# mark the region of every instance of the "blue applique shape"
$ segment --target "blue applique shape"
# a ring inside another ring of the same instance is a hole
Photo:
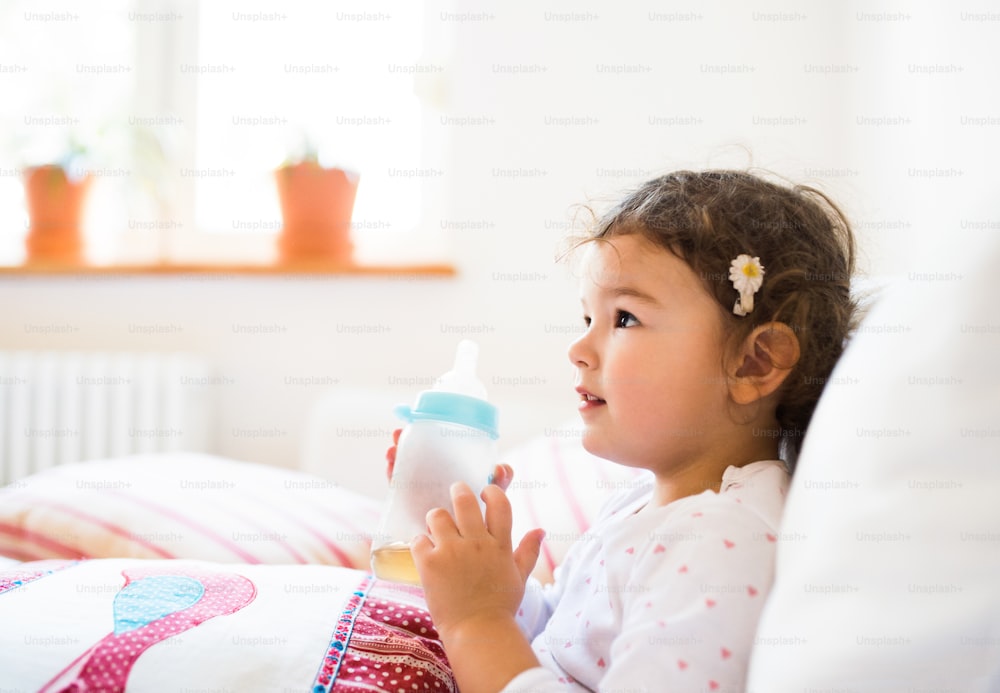
[[[204,586],[198,580],[185,576],[163,575],[142,578],[127,585],[115,596],[113,607],[114,617],[114,633],[119,634],[133,630],[193,605],[199,601],[204,593]]]

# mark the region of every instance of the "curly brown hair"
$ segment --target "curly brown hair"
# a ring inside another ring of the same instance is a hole
[[[855,264],[855,238],[845,214],[823,193],[809,186],[777,184],[750,172],[734,170],[708,170],[704,171],[678,171],[647,181],[601,217],[597,218],[580,243],[635,233],[682,258],[702,279],[708,292],[722,305],[729,344],[740,344],[759,325],[773,321],[787,324],[799,338],[801,354],[782,386],[776,416],[780,429],[782,454],[790,468],[794,465],[815,406],[857,322],[857,306],[850,291]],[[731,312],[738,295],[729,277],[730,262],[742,254],[758,257],[765,270],[763,285],[755,298],[754,310],[743,318]]]

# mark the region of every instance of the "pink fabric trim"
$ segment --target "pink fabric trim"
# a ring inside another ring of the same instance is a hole
[[[33,562],[29,565],[19,565],[6,569],[0,570],[0,594],[20,587],[50,575],[55,572],[79,563],[76,561],[54,560],[43,560]]]
[[[435,691],[439,693],[455,693],[457,689],[450,665],[419,589],[366,578],[348,600],[342,612],[322,666],[310,690],[314,693],[369,693],[373,691]]]
[[[349,597],[340,614],[323,661],[309,690],[313,693],[329,693],[337,677],[340,668],[343,662],[355,623],[368,591],[373,583],[374,579],[372,575],[366,575],[358,586]]]

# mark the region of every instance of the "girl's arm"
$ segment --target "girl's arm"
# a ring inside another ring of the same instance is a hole
[[[488,485],[481,495],[486,504],[485,523],[476,496],[466,484],[455,484],[451,489],[454,517],[442,508],[432,510],[427,517],[428,534],[417,537],[413,542],[412,551],[425,593],[428,606],[461,690],[465,693],[496,693],[520,673],[539,666],[530,644],[516,623],[515,616],[524,594],[525,582],[537,559],[543,534],[542,530],[531,530],[514,550],[511,539],[512,509],[503,491],[495,485]]]

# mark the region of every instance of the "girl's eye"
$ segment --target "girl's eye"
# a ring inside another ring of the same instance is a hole
[[[590,328],[589,327],[591,323],[591,318],[588,316],[583,316],[583,321],[586,327]]]
[[[618,328],[626,328],[638,325],[638,320],[632,314],[627,311],[621,310],[616,311],[615,326]]]

